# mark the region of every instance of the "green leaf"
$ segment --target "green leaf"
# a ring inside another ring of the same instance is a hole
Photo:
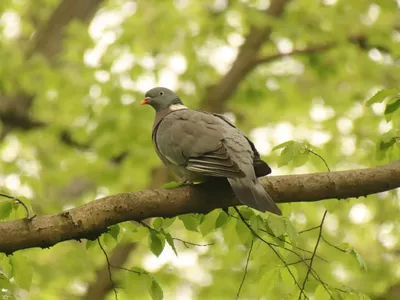
[[[252,234],[249,229],[244,223],[241,219],[237,219],[236,224],[236,232],[243,244],[245,244],[251,240],[252,236]]]
[[[333,213],[335,211],[339,204],[339,200],[335,199],[330,199],[332,200],[327,200],[323,201],[324,206],[329,213]]]
[[[322,300],[329,300],[331,299],[330,295],[326,290],[322,284],[319,284],[316,289],[315,292],[315,296],[314,294],[315,299]]]
[[[299,167],[303,165],[308,161],[309,157],[309,152],[304,152],[306,153],[301,153],[297,155],[292,159],[292,163],[294,167]]]
[[[299,241],[300,236],[299,235],[295,227],[292,222],[288,219],[285,220],[286,226],[286,232],[289,238],[294,245],[297,245]]]
[[[259,285],[263,287],[264,288],[260,289],[261,294],[258,295],[261,296],[265,296],[269,294],[271,292],[278,282],[279,276],[279,270],[278,268],[270,267],[266,268],[262,268],[267,270],[266,272],[262,272],[258,275],[260,279]]]
[[[161,228],[163,224],[163,221],[161,217],[157,217],[156,219],[155,217],[152,223],[153,228],[157,230]]]
[[[165,232],[163,233],[167,242],[173,250],[176,255],[177,257],[178,255],[176,248],[174,244],[174,241],[170,233]]]
[[[194,214],[187,214],[179,216],[179,218],[183,223],[186,229],[192,231],[198,232],[198,226],[200,221],[199,217]]]
[[[387,103],[386,108],[384,113],[386,114],[390,114],[394,112],[398,109],[400,108],[400,98],[396,98],[394,99],[393,99]]]
[[[204,214],[204,218],[202,222],[200,223],[199,228],[200,231],[203,236],[205,236],[214,230],[215,230],[215,228],[216,220],[218,216],[218,212],[219,211],[215,210],[205,215]]]
[[[162,186],[162,188],[166,189],[170,189],[177,188],[185,184],[182,182],[170,181],[172,182],[167,183]]]
[[[289,145],[293,143],[295,143],[295,141],[291,140],[284,142],[272,148],[272,152],[273,151],[284,148]]]
[[[367,271],[367,266],[364,260],[358,252],[357,252],[353,249],[351,249],[350,254],[354,256],[357,260],[359,264],[361,270],[363,271]]]
[[[97,240],[91,241],[93,240],[86,240],[86,248],[87,250],[92,248],[96,246],[94,245],[97,245],[98,241],[97,243]]]
[[[397,93],[397,89],[393,88],[394,89],[386,89],[379,91],[366,102],[366,105],[369,106],[375,103],[381,102],[387,98],[387,97],[396,95]]]
[[[294,285],[294,278],[296,281],[298,279],[297,270],[294,266],[290,266],[288,267],[281,267],[280,270],[280,274],[283,281],[287,286],[292,286]],[[291,271],[289,272],[288,268]],[[292,273],[292,275],[291,276],[290,272]]]
[[[264,221],[260,215],[253,215],[248,222],[253,230],[256,232],[260,229],[265,229],[264,222]]]
[[[251,218],[254,214],[254,212],[251,208],[244,206],[242,207],[240,207],[239,210],[242,216],[247,220]]]
[[[155,300],[162,300],[163,298],[163,291],[158,283],[158,282],[153,279],[152,278],[152,282],[150,288],[150,294],[152,299]]]
[[[284,218],[274,215],[270,214],[267,219],[267,223],[269,227],[272,231],[275,236],[277,237],[282,235],[286,233],[286,223]]]
[[[162,252],[164,248],[165,243],[165,239],[163,235],[156,232],[157,231],[152,230],[148,231],[150,232],[148,240],[149,247],[153,254],[157,256],[158,257]]]
[[[5,201],[0,203],[0,219],[5,219],[9,217],[12,211],[13,207],[11,201]]]
[[[308,159],[307,146],[305,143],[291,141],[286,144],[286,145],[282,151],[278,161],[278,166],[283,166],[287,164],[291,161],[296,164],[300,165],[304,164],[307,160]]]
[[[11,289],[12,285],[8,278],[4,275],[0,273],[0,292],[3,289]],[[1,300],[1,296],[0,298]]]
[[[176,218],[174,217],[172,218],[162,218],[162,225],[164,229],[167,229],[169,227],[175,222]]]
[[[28,291],[29,291],[32,281],[33,275],[33,271],[30,263],[25,256],[22,255],[18,253],[14,253],[12,257],[11,256],[10,261],[12,268],[13,277],[16,283],[19,287]]]
[[[221,211],[219,215],[216,220],[215,227],[216,228],[222,227],[222,226],[226,224],[229,219],[229,218],[228,214],[224,211]]]
[[[109,232],[110,236],[114,238],[116,242],[117,240],[118,242],[118,237],[120,232],[120,228],[118,224],[116,225],[110,226],[109,229],[108,234]]]

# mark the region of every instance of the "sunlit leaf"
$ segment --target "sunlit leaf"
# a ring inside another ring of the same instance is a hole
[[[364,260],[358,252],[353,249],[350,252],[357,260],[359,264],[361,270],[363,271],[367,271],[367,266]]]
[[[286,233],[286,222],[284,218],[271,214],[269,216],[268,214],[267,222],[269,227],[272,231],[275,236],[280,236]]]
[[[215,228],[218,228],[224,225],[229,219],[229,217],[225,211],[221,211],[219,215],[216,220],[215,224]]]
[[[192,231],[198,231],[198,228],[200,221],[199,217],[193,214],[187,214],[179,216],[179,218],[183,223],[186,229]]]
[[[0,202],[0,219],[5,219],[9,217],[12,211],[13,207],[11,202],[9,201],[2,201],[4,202]]]
[[[16,283],[19,287],[23,289],[28,290],[30,289],[32,283],[33,273],[32,267],[30,263],[27,258],[23,255],[18,253],[14,253],[10,258],[10,262],[12,267],[13,277]]]
[[[390,96],[393,96],[397,94],[397,89],[393,88],[394,89],[384,89],[379,91],[366,102],[366,105],[369,106],[373,104],[373,103],[382,102],[386,98]]]
[[[164,235],[167,242],[169,244],[173,250],[176,256],[178,256],[178,254],[175,246],[174,241],[170,233],[164,232]]]
[[[152,299],[155,300],[162,300],[163,298],[163,291],[161,287],[158,283],[158,282],[153,279],[151,283],[150,290],[150,294]]]

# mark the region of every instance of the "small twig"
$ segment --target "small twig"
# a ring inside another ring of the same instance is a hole
[[[215,243],[199,244],[191,242],[186,241],[179,238],[176,238],[172,237],[172,239],[178,241],[182,243],[186,246],[189,245],[193,246],[202,247],[211,246],[215,244]]]
[[[6,194],[0,193],[0,196],[10,199],[14,200],[15,201],[24,207],[25,211],[26,211],[27,217],[25,218],[30,219],[30,217],[31,219],[29,210],[28,208],[24,202],[17,198],[12,196],[10,196]]]
[[[149,274],[148,273],[144,271],[143,272],[132,270],[124,267],[109,265],[113,268],[122,270],[137,274],[137,275],[141,276],[139,275],[145,275],[149,276]]]
[[[238,207],[234,207],[240,218],[253,235],[266,244],[270,247],[270,248],[284,265],[287,269],[289,273],[300,290],[301,288],[294,275],[290,269],[285,261],[274,248],[272,245],[255,232],[253,228],[249,225],[243,216],[237,208]],[[305,298],[308,299],[308,297]]]
[[[298,250],[312,254],[313,252],[309,250],[301,248],[292,244],[291,242],[286,241],[286,240],[276,236],[272,234],[265,230],[261,229],[258,229],[261,231],[287,244],[292,246],[294,248]],[[329,263],[329,261],[318,255],[316,255],[316,257],[325,262]],[[286,250],[288,251],[292,251],[290,252],[298,254],[297,253],[290,249],[285,247],[281,247],[281,248]],[[276,245],[274,244],[273,244],[274,246]],[[276,246],[278,246],[277,244]]]
[[[304,291],[307,280],[312,268],[312,264],[317,251],[318,246],[322,235],[322,231],[324,222],[327,214],[327,210],[325,210],[321,222],[318,236],[316,244],[314,248],[314,250],[310,260],[310,265],[308,269],[301,288],[299,298],[297,299],[301,299],[301,297],[304,293],[304,297],[307,298],[307,297]]]
[[[288,241],[279,237],[276,236],[263,229],[258,229],[261,231],[291,246],[295,249],[312,254],[312,251],[307,250],[294,245]],[[273,246],[279,247],[293,253],[301,258],[301,256],[297,253],[291,249],[284,247],[280,247],[279,245],[272,243],[270,244]],[[329,263],[329,261],[318,255],[316,255],[316,257],[325,262]],[[236,219],[240,219],[238,217],[231,215],[230,216]],[[318,228],[319,228],[319,226],[315,227]]]
[[[349,252],[336,246],[329,242],[322,236],[321,237],[321,238],[325,243],[334,248],[337,249],[337,250],[345,253],[347,252]]]
[[[240,299],[239,298],[240,293],[246,277],[248,271],[248,267],[250,259],[251,254],[252,252],[254,241],[253,239],[252,239],[249,250],[248,254],[244,271],[243,277],[242,279],[237,293],[236,300]]]
[[[301,234],[309,231],[311,231],[317,229],[319,229],[320,226],[319,225],[308,229],[306,229],[297,233]]]
[[[115,299],[118,300],[118,294],[116,289],[115,284],[113,280],[111,270],[111,266],[112,266],[109,260],[108,254],[107,253],[103,247],[101,243],[99,238],[97,238],[97,243],[98,241],[99,246],[101,249],[106,258],[108,271],[109,277],[110,283],[111,281],[113,292],[114,290]]]
[[[307,149],[307,151],[321,159],[324,163],[328,171],[328,172],[332,172],[331,171],[326,161],[322,156],[310,149]]]
[[[172,239],[180,242],[184,244],[185,247],[189,248],[187,245],[202,247],[211,246],[215,244],[216,243],[200,244],[199,244],[191,242],[186,241],[179,238],[172,237]],[[157,232],[162,234],[162,232],[153,228],[144,222],[142,221],[138,221],[136,222],[147,228],[148,230]]]

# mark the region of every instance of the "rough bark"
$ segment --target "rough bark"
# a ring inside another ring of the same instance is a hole
[[[225,180],[216,180],[195,186],[196,187],[186,186],[174,189],[157,189],[128,193],[123,193],[102,198],[73,209],[53,215],[38,216],[31,220],[14,220],[0,223],[0,251],[9,254],[17,250],[34,247],[49,247],[63,241],[83,238],[94,239],[106,230],[108,226],[130,220],[142,220],[153,217],[170,217],[187,213],[207,213],[216,208],[225,208],[239,203]],[[342,199],[352,197],[359,197],[394,189],[400,187],[400,161],[391,164],[375,168],[335,172],[298,175],[264,177],[260,179],[263,186],[269,190],[277,203],[310,202],[333,198]]]

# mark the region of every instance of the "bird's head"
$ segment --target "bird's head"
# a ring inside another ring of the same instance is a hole
[[[157,112],[163,109],[169,108],[174,109],[180,109],[179,107],[185,108],[183,104],[179,97],[172,91],[166,88],[162,87],[156,87],[146,92],[145,97],[139,104],[147,104],[152,106],[155,110]]]

